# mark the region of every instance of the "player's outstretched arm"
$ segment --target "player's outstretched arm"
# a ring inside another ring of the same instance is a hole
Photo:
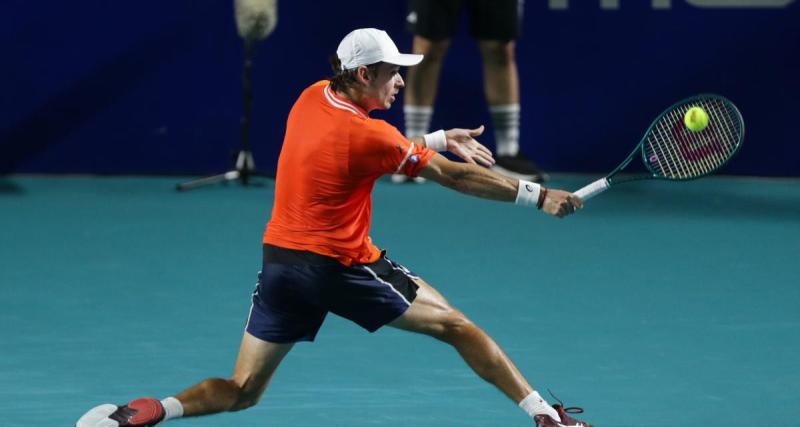
[[[501,201],[513,202],[520,204],[536,206],[549,214],[560,218],[570,214],[583,205],[580,198],[571,193],[555,189],[549,189],[530,183],[507,177],[475,164],[454,162],[437,153],[420,172],[420,176],[462,193],[482,198]]]

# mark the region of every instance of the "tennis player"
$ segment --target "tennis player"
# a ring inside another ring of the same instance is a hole
[[[399,67],[419,64],[423,55],[401,54],[386,32],[375,29],[357,29],[343,38],[332,61],[335,76],[306,88],[290,111],[278,165],[274,207],[263,237],[263,263],[232,378],[209,378],[167,399],[141,398],[120,406],[108,404],[95,407],[80,418],[76,427],[152,426],[166,420],[240,410],[256,405],[281,361],[298,341],[313,341],[328,312],[350,319],[371,333],[386,325],[432,336],[453,346],[481,378],[496,386],[535,420],[537,427],[588,426],[569,417],[561,405],[550,406],[528,382],[494,340],[451,305],[436,290],[410,270],[389,258],[369,237],[372,188],[380,176],[395,173],[424,177],[461,193],[538,208],[560,218],[581,207],[581,200],[572,194],[499,175],[486,168],[494,162],[489,150],[475,140],[483,128],[440,130],[411,141],[386,122],[368,117],[371,111],[389,109],[404,84]],[[448,150],[466,161],[454,163],[436,152]]]

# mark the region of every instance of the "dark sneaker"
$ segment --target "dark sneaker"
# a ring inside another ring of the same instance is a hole
[[[150,427],[155,426],[164,419],[165,413],[164,409],[159,400],[152,398],[141,398],[132,401],[126,405],[118,406],[110,404],[106,404],[95,407],[82,416],[77,422],[76,427]]]
[[[504,175],[518,179],[536,182],[543,182],[548,180],[549,176],[531,160],[525,157],[521,152],[514,156],[495,156],[496,163],[490,168]]]
[[[412,178],[403,174],[393,174],[391,177],[391,182],[396,184],[400,184],[410,182],[420,184],[426,182],[425,178],[417,176]]]

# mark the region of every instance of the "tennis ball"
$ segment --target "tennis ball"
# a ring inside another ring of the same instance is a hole
[[[699,107],[691,107],[686,113],[684,117],[684,122],[687,128],[694,132],[697,132],[701,131],[707,127],[709,120],[708,115],[705,110]]]

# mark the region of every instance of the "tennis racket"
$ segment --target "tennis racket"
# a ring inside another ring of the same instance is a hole
[[[574,193],[585,201],[605,191],[613,185],[625,182],[646,179],[661,179],[677,181],[685,181],[699,178],[713,173],[727,163],[738,151],[743,143],[744,133],[744,123],[740,112],[729,100],[721,96],[710,94],[702,94],[679,101],[664,111],[655,119],[638,145],[620,165],[606,176],[578,190]],[[684,123],[684,116],[691,107],[699,107],[706,111],[708,118],[708,125],[702,130],[696,132],[688,129]],[[629,165],[639,151],[647,170],[646,174],[617,176],[617,174]]]

